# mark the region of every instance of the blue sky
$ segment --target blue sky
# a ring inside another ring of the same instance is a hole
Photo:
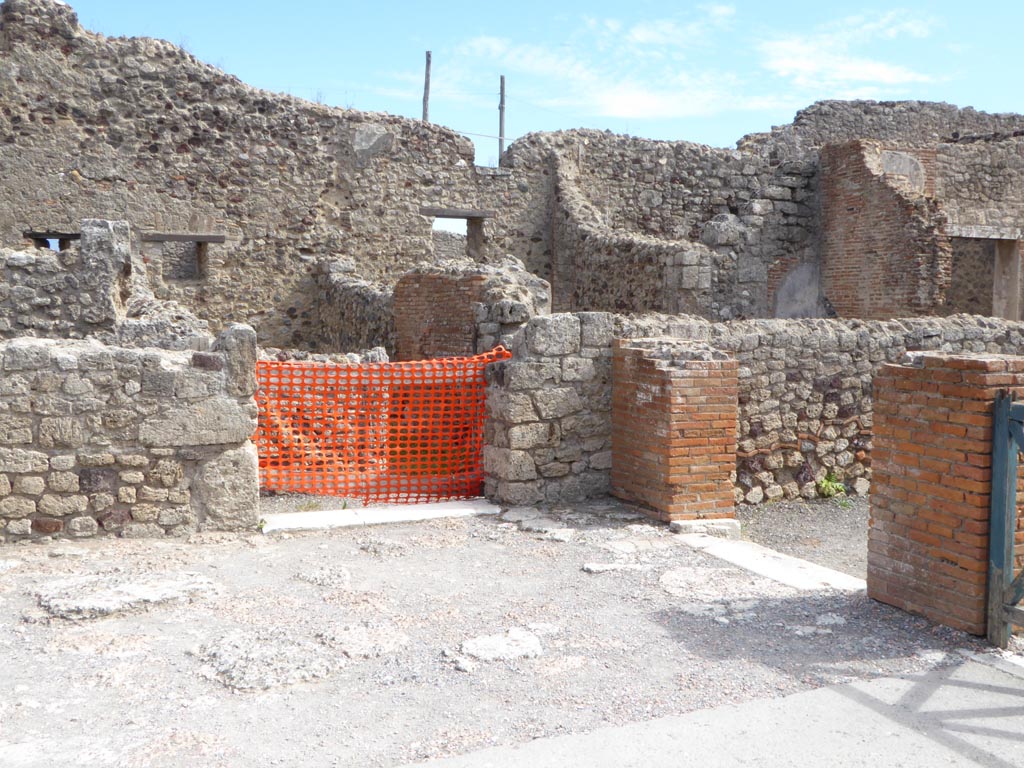
[[[682,139],[731,147],[742,135],[790,122],[797,109],[827,98],[914,99],[943,101],[993,112],[1024,112],[1019,36],[1024,26],[1024,3],[1019,0],[905,2],[894,5],[831,0],[767,2],[763,0],[698,3],[588,0],[584,2],[429,2],[296,0],[289,2],[71,0],[83,26],[104,34],[163,37],[252,85],[338,106],[420,117],[425,50],[432,50],[431,120],[466,133],[496,135],[499,75],[507,78],[506,135],[511,139],[534,130],[586,127],[661,139]],[[479,164],[495,164],[498,155],[496,140],[473,135]]]

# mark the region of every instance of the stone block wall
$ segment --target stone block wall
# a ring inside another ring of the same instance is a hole
[[[611,345],[615,330],[615,317],[605,313],[578,313],[533,317],[514,339],[512,361],[495,365],[488,391],[484,444],[485,496],[503,503],[521,504],[574,502],[608,493],[611,462]]]
[[[1024,358],[991,355],[961,356],[925,354],[914,356],[912,365],[884,365],[876,377],[874,473],[868,541],[868,596],[952,627],[978,635],[986,633],[986,597],[992,458],[992,405],[998,390],[1008,388],[1024,393]],[[1018,556],[1024,555],[1024,524],[1018,535]]]
[[[925,174],[921,171],[919,188],[894,182],[886,170],[887,153],[878,142],[857,141],[822,148],[822,229],[821,290],[841,317],[872,319],[931,314],[941,305],[950,280],[952,253],[949,238],[942,234],[946,220],[934,198],[925,195]]]
[[[111,532],[126,536],[181,535],[201,528],[224,529],[254,528],[258,520],[257,456],[249,439],[255,429],[255,332],[246,326],[233,326],[220,334],[209,352],[172,352],[152,348],[134,349],[106,346],[95,340],[63,341],[26,338],[0,343],[0,535],[8,540],[45,535],[82,537]]]
[[[737,363],[725,354],[706,345],[667,339],[616,340],[614,349],[612,383],[612,451],[611,490],[614,495],[649,508],[661,521],[733,517],[737,410]]]

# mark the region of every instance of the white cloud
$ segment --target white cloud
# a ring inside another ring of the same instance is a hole
[[[757,47],[763,57],[762,66],[773,74],[791,80],[797,87],[825,90],[849,86],[853,84],[872,84],[876,86],[895,86],[931,82],[933,77],[902,65],[888,62],[879,57],[859,53],[859,49],[868,47],[880,40],[891,40],[901,36],[925,38],[934,26],[933,20],[911,17],[903,11],[892,11],[877,17],[853,16],[842,19],[808,35],[789,35],[762,43]]]

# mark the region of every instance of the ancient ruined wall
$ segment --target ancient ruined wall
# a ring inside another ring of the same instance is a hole
[[[737,470],[737,498],[751,502],[818,495],[817,483],[829,475],[861,494],[868,490],[871,470],[872,376],[881,364],[900,361],[908,351],[1024,353],[1024,324],[962,315],[949,318],[918,318],[895,321],[823,320],[756,320],[713,324],[698,318],[659,316],[628,318],[602,313],[556,314],[531,320],[514,348],[515,356],[490,386],[488,443],[501,451],[488,467],[488,496],[510,504],[574,500],[607,492],[610,438],[611,338],[666,336],[710,344],[738,360]]]
[[[60,252],[42,248],[28,248],[20,251],[0,249],[0,337],[33,336],[79,338],[102,331],[111,331],[119,319],[124,317],[131,268],[128,226],[124,223],[88,221],[81,225],[83,239]]]
[[[989,316],[993,314],[993,285],[996,257],[995,241],[991,240],[960,238],[951,238],[952,258],[950,274],[950,284],[946,292],[944,304],[935,314],[946,314],[965,313]]]
[[[471,143],[445,128],[403,118],[331,108],[253,89],[166,42],[144,39],[108,39],[82,30],[71,8],[54,0],[7,0],[0,9],[0,161],[5,177],[0,193],[0,244],[20,245],[23,230],[76,231],[80,219],[91,217],[126,219],[141,231],[191,231],[212,229],[227,236],[226,244],[209,243],[206,275],[199,281],[163,273],[164,297],[179,300],[216,324],[247,322],[258,328],[262,343],[298,347],[320,344],[311,299],[317,295],[313,273],[316,260],[346,255],[355,261],[364,280],[389,280],[431,253],[431,220],[418,214],[421,205],[499,209],[512,221],[519,192],[507,172],[477,173]]]
[[[392,357],[395,351],[395,333],[393,307],[393,288],[384,284],[367,281],[354,274],[354,266],[348,260],[320,263],[315,272],[317,299],[314,309],[319,347],[327,350],[350,351],[361,350],[382,345]]]
[[[829,145],[822,150],[822,228],[821,289],[839,316],[877,319],[933,313],[940,306],[950,279],[951,249],[949,239],[942,234],[945,218],[934,199],[925,195],[923,172],[917,184],[891,172],[906,157],[886,150],[876,142],[856,141],[841,145]]]
[[[545,169],[543,180],[554,184],[552,205],[546,214],[552,225],[534,234],[538,246],[526,258],[527,266],[552,281],[555,309],[694,312],[716,320],[748,315],[817,313],[817,285],[808,285],[802,295],[795,294],[790,306],[779,307],[767,288],[767,273],[774,268],[780,281],[791,269],[812,256],[815,215],[813,167],[797,162],[770,167],[760,158],[685,142],[657,142],[583,130],[526,136],[512,146],[503,162],[515,170],[519,180],[538,181],[537,167]]]
[[[939,144],[935,149],[934,178],[935,194],[948,220],[947,232],[968,237],[1021,239],[1024,226],[1024,138],[999,136]]]
[[[26,338],[0,343],[0,535],[9,540],[38,535],[88,536],[103,532],[131,536],[181,535],[202,528],[226,529],[255,527],[258,517],[258,485],[255,449],[249,440],[255,428],[255,335],[249,327],[235,326],[222,333],[210,352],[178,352],[105,346],[96,340],[66,341]]]
[[[769,132],[753,134],[740,140],[737,144],[742,151],[761,154],[770,161],[778,162],[789,158],[812,157],[817,149],[827,144],[845,143],[857,139],[869,139],[891,144],[920,146],[959,137],[999,133],[1008,134],[1024,129],[1024,116],[1017,114],[992,114],[944,103],[915,101],[883,102],[864,100],[847,101],[821,101],[799,111],[791,124],[774,128]]]
[[[412,360],[475,354],[488,351],[498,344],[510,346],[513,335],[529,318],[550,312],[550,289],[548,283],[526,271],[518,260],[509,259],[498,265],[479,265],[463,260],[423,266],[404,275],[396,284],[394,296],[397,360]]]

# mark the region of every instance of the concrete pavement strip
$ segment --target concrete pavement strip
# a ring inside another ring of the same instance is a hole
[[[453,758],[415,764],[432,768],[676,768],[683,766],[829,766],[833,768],[889,766],[908,768],[943,766],[986,766],[992,768],[1019,768],[1024,765],[1024,669],[1009,663],[981,663],[988,654],[965,659],[960,664],[917,676],[879,679],[817,689],[781,698],[759,700],[580,734],[540,739],[524,744],[491,748]]]

